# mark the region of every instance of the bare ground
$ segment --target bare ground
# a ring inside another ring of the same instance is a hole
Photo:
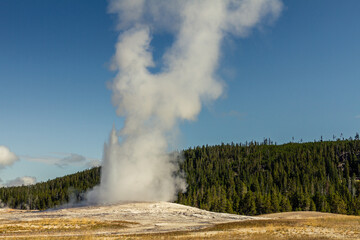
[[[40,211],[33,211],[6,209],[0,209],[0,239],[167,239],[171,238],[184,239],[304,239],[360,239],[360,217],[332,214],[313,212],[297,212],[270,214],[256,217],[243,216],[230,214],[210,212],[187,206],[165,202],[140,202],[136,203],[127,203],[104,206],[75,207],[56,210]]]

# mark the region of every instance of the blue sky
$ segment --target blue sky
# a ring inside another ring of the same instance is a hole
[[[32,176],[41,181],[89,168],[91,162],[101,158],[104,144],[113,125],[120,129],[124,120],[117,116],[111,101],[111,91],[106,87],[116,73],[110,71],[109,67],[117,37],[115,17],[107,13],[107,2],[95,0],[32,0],[1,0],[0,5],[0,145],[6,146],[20,158],[14,164],[0,170],[0,178],[5,182],[22,176]],[[296,141],[312,141],[319,138],[332,139],[333,135],[339,137],[341,133],[346,137],[353,136],[360,131],[360,43],[360,14],[360,2],[356,0],[343,1],[323,0],[309,1],[284,1],[284,9],[276,22],[256,28],[247,38],[227,37],[223,42],[221,59],[217,73],[226,85],[225,93],[220,99],[204,107],[197,120],[193,122],[183,122],[180,127],[181,132],[178,144],[179,149],[206,144],[210,145],[231,142],[260,141],[269,137],[278,143],[288,142],[294,137]],[[166,34],[154,35],[152,43],[155,59],[160,59],[163,51],[172,44],[172,37]]]

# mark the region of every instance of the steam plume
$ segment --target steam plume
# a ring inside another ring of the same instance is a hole
[[[243,37],[248,34],[251,28],[259,24],[262,19],[273,20],[280,14],[282,7],[281,0],[126,0],[119,1],[111,0],[109,6],[109,12],[117,14],[120,33],[116,47],[116,52],[113,58],[113,68],[119,72],[112,83],[113,101],[119,115],[125,117],[125,125],[118,135],[113,128],[109,142],[105,145],[100,187],[89,194],[91,199],[100,202],[115,202],[123,200],[172,200],[178,190],[185,190],[184,180],[173,176],[173,172],[177,170],[177,166],[170,161],[166,153],[170,139],[179,122],[185,120],[195,120],[200,111],[203,102],[216,100],[223,92],[222,82],[215,75],[219,58],[221,42],[225,34],[232,34]],[[160,73],[153,74],[148,69],[154,66],[150,45],[152,32],[167,31],[175,35],[175,40],[172,46],[163,56],[163,67]],[[117,139],[121,136],[121,142]]]

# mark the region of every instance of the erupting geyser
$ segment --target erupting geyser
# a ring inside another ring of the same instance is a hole
[[[119,115],[125,117],[125,125],[118,135],[113,128],[109,142],[105,145],[100,186],[88,194],[89,201],[100,203],[112,203],[120,201],[130,201],[173,200],[178,190],[185,190],[185,181],[173,174],[177,169],[177,165],[172,162],[167,155],[168,145],[180,120],[195,120],[201,109],[202,102],[215,100],[222,94],[223,86],[215,74],[218,62],[221,42],[225,34],[230,33],[244,38],[253,26],[258,25],[263,18],[273,20],[277,18],[282,8],[281,0],[115,0],[110,0],[109,11],[118,15],[120,33],[112,66],[118,73],[112,84],[113,100]],[[149,68],[154,66],[151,49],[151,34],[161,31],[168,31],[175,36],[173,45],[163,55],[163,67],[159,73],[150,73]]]

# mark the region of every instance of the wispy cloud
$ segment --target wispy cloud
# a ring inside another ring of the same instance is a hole
[[[359,114],[355,116],[356,119],[360,119],[360,114]]]
[[[98,159],[91,158],[87,158],[84,156],[79,154],[73,153],[51,153],[51,155],[43,156],[27,156],[29,155],[19,156],[22,158],[29,161],[38,162],[51,165],[55,165],[61,168],[67,167],[73,165],[82,165],[86,167],[88,167],[99,166],[100,160]]]
[[[47,164],[52,165],[56,163],[60,158],[52,156],[33,156],[25,155],[21,155],[20,158],[23,159],[34,162],[38,162]]]
[[[80,164],[86,161],[86,158],[84,156],[77,154],[71,153],[70,155],[59,160],[55,163],[57,166],[61,167],[65,167],[69,165],[76,164]]]

